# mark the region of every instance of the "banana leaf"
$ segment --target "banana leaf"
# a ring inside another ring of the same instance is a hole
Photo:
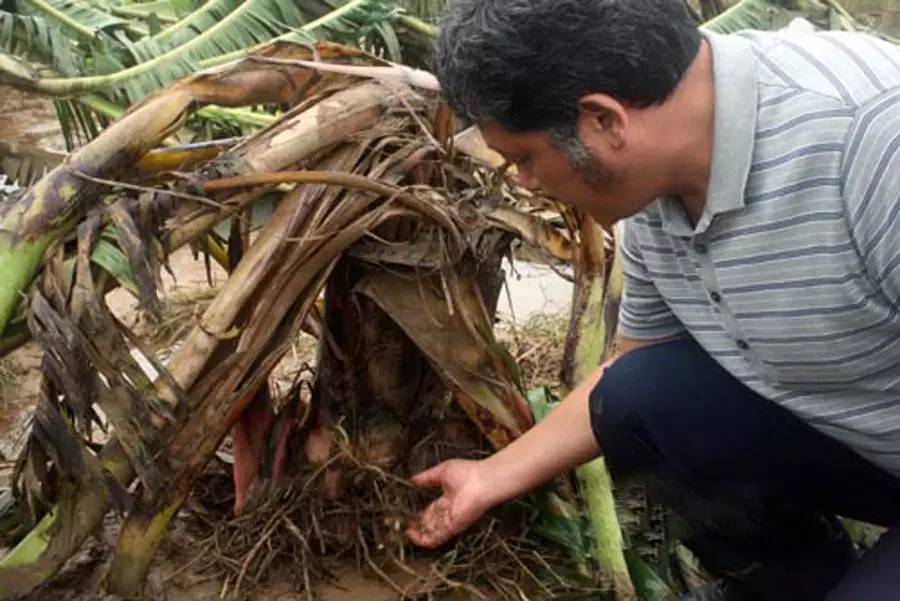
[[[156,496],[160,480],[147,468],[142,475],[148,495],[146,503],[123,528],[111,581],[120,590],[133,590],[139,583],[172,511],[181,504],[191,482],[239,413],[240,402],[250,390],[238,370],[229,377],[215,376],[198,384],[206,393],[197,393],[196,417],[169,447],[169,465],[185,470],[163,480],[174,484]],[[250,60],[235,67],[191,78],[166,93],[146,100],[82,151],[71,156],[67,164],[103,156],[103,150],[123,161],[136,161],[140,154],[122,128],[135,127],[131,118],[138,114],[147,134],[137,138],[159,140],[170,127],[170,114],[179,115],[202,100],[235,105],[295,99],[295,88],[303,88],[314,97],[348,78],[338,75],[314,75],[309,69],[298,66],[271,70],[266,64]],[[291,116],[233,149],[229,160],[235,167],[231,172],[282,169],[360,132],[370,130],[388,108],[415,107],[420,101],[374,83],[363,83],[353,88],[332,94],[314,106]],[[336,256],[353,239],[392,215],[391,211],[359,216],[358,212],[346,215],[362,222],[356,225],[325,222],[347,234],[329,239],[317,236],[325,245],[311,255],[299,255],[292,264],[302,261],[302,270],[267,280],[279,283],[271,292],[277,296],[260,304],[268,309],[284,306],[282,314],[293,325],[274,336],[272,328],[281,328],[275,311],[259,312],[260,326],[246,331],[257,332],[251,347],[265,352],[239,356],[260,357],[260,361],[242,366],[256,385],[288,347],[283,338],[296,330]],[[89,496],[77,482],[59,505],[67,510],[51,512],[41,524],[50,537],[29,538],[28,546],[13,551],[0,562],[0,599],[27,591],[50,576],[94,528],[115,497],[94,485]],[[174,360],[174,372],[159,391],[159,398],[175,408],[179,398],[171,391],[191,388],[212,353],[224,341],[214,319],[210,318],[181,349],[186,354]],[[53,205],[60,217],[28,212],[30,204],[14,204],[8,213],[17,219],[12,230],[23,236],[29,233],[48,242],[82,213],[86,206]],[[127,441],[111,440],[100,455],[106,469],[124,484],[130,481],[146,453],[133,443],[144,439],[150,445],[154,437],[136,433]],[[169,241],[174,247],[192,240],[232,213],[226,202],[215,207],[186,205]],[[268,56],[311,58],[311,49],[287,45]],[[70,199],[86,192],[83,179],[63,179]],[[324,44],[315,50],[322,58],[352,51]],[[236,192],[231,202],[251,202],[259,193]],[[50,175],[37,186],[50,191],[59,176]],[[121,168],[121,163],[99,160],[99,169]],[[144,419],[154,427],[165,427],[165,419]],[[57,313],[67,295],[55,294]],[[222,404],[210,405],[210,401],[235,405],[232,411],[222,411]],[[22,266],[0,262],[0,267],[12,271]],[[198,439],[210,453],[198,454]],[[137,245],[140,232],[134,232],[128,237]],[[417,202],[397,200],[410,206],[427,206]],[[294,302],[300,298],[311,299],[301,307]],[[55,323],[49,310],[43,323]],[[151,394],[154,388],[145,384],[138,387]],[[123,406],[124,396],[107,414]],[[119,219],[119,234],[129,231]],[[148,123],[145,113],[154,114],[156,121]],[[55,226],[48,231],[41,228],[50,221]],[[89,282],[83,268],[81,282]],[[125,436],[128,425],[117,429]],[[307,247],[291,246],[298,253]],[[139,262],[131,255],[132,269]],[[128,381],[141,382],[135,374]],[[220,425],[211,429],[209,419]],[[116,353],[126,361],[128,353]],[[54,449],[53,439],[44,441]],[[388,196],[398,196],[389,187]]]
[[[22,14],[39,15],[64,30],[72,31],[85,40],[89,41],[103,34],[119,28],[124,28],[128,26],[128,22],[98,9],[84,0],[18,0],[17,4]]]
[[[56,71],[67,76],[73,76],[81,72],[84,67],[74,40],[66,35],[59,29],[49,24],[43,17],[12,13],[0,9],[0,48],[9,55],[18,55],[33,61],[50,65]]]
[[[829,28],[829,15],[832,8],[827,2],[820,0],[742,0],[717,16],[705,22],[703,28],[719,33],[731,33],[745,29],[772,30],[784,28],[795,18],[802,17],[815,22],[824,27]]]
[[[37,70],[8,56],[0,55],[0,80],[23,89],[56,96],[71,96],[103,91],[128,104],[134,103],[151,92],[187,74],[243,57],[275,39],[311,42],[333,29],[355,27],[360,21],[367,22],[373,12],[382,10],[382,0],[351,0],[337,7],[325,5],[330,12],[323,14],[304,14],[296,5],[285,0],[244,0],[239,3],[213,0],[155,36],[133,44],[123,40],[134,62],[131,66],[125,65],[107,74],[76,77],[45,77]]]

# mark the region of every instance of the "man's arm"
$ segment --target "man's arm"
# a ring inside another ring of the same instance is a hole
[[[468,527],[489,509],[597,456],[601,450],[591,425],[589,402],[591,392],[607,367],[620,357],[634,349],[674,339],[684,334],[684,328],[657,289],[643,259],[635,223],[628,221],[624,224],[621,245],[624,290],[619,314],[617,352],[582,382],[542,421],[504,449],[482,461],[450,460],[415,476],[412,481],[419,486],[441,488],[444,495],[428,506],[410,525],[406,533],[415,544],[428,547],[438,546]]]
[[[443,496],[431,504],[411,524],[406,533],[414,543],[427,547],[438,546],[468,527],[493,506],[511,499],[562,473],[598,456],[600,448],[591,428],[589,408],[589,396],[605,369],[624,354],[638,348],[672,340],[672,337],[650,340],[638,340],[619,337],[615,354],[575,388],[561,403],[540,422],[508,446],[482,461],[453,460],[445,462],[414,477],[413,482],[421,486],[443,488]]]
[[[600,453],[600,447],[591,428],[589,406],[589,397],[605,370],[624,354],[638,348],[669,341],[671,337],[652,340],[639,340],[620,337],[617,340],[615,355],[602,364],[566,396],[564,400],[537,425],[508,446],[485,460],[488,470],[496,484],[494,503],[503,502],[515,497],[562,473],[597,457]],[[554,449],[551,454],[546,449]]]

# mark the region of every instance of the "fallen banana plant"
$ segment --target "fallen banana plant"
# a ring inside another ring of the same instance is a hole
[[[260,447],[272,449],[264,477],[283,475],[291,438],[329,429],[329,416],[356,415],[351,442],[376,465],[398,466],[408,440],[384,432],[401,431],[422,399],[421,381],[436,383],[431,400],[445,387],[495,448],[507,444],[532,424],[515,363],[493,337],[493,315],[502,280],[500,261],[517,235],[548,247],[548,253],[562,257],[571,251],[572,239],[527,213],[516,216],[514,184],[479,186],[479,170],[493,171],[451,147],[446,112],[437,105],[433,91],[409,87],[403,69],[400,78],[385,77],[385,64],[345,47],[321,44],[314,48],[280,44],[236,64],[183,80],[140,103],[85,148],[69,157],[22,197],[4,208],[3,227],[9,232],[0,270],[6,277],[0,325],[10,323],[20,292],[29,291],[26,312],[30,331],[44,349],[42,400],[17,472],[18,497],[38,522],[22,542],[0,561],[0,600],[27,593],[48,580],[114,508],[125,513],[107,580],[110,592],[124,596],[139,595],[151,560],[176,511],[230,430],[235,433],[235,480],[239,510],[253,484],[262,476]],[[225,251],[229,279],[165,365],[114,317],[103,300],[110,281],[131,281],[145,311],[157,311],[157,274],[167,251],[205,238],[222,219],[233,223]],[[217,146],[210,158],[188,156],[180,169],[160,174],[154,148],[190,111],[208,102],[231,107],[276,101],[293,107],[269,127],[248,139]],[[312,398],[296,399],[286,419],[270,414],[268,380],[325,292],[319,362]],[[249,205],[266,194],[281,197],[272,216],[252,238],[243,226]],[[126,258],[131,278],[111,272],[95,255],[101,244],[114,244]],[[367,370],[351,369],[353,356],[365,361]],[[102,450],[96,451],[97,432],[107,431]],[[349,72],[326,64],[351,64]],[[153,374],[135,356],[153,363]],[[386,418],[401,430],[382,427]]]

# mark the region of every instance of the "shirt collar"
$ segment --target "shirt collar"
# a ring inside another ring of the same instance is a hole
[[[673,197],[661,199],[660,205],[663,228],[669,234],[687,236],[705,232],[716,215],[743,207],[745,189],[752,161],[757,116],[758,92],[756,65],[749,40],[743,37],[702,32],[710,46],[713,64],[715,103],[714,136],[710,177],[705,208],[695,228],[691,227],[680,201]]]

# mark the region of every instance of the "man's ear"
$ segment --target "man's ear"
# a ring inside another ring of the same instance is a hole
[[[585,136],[585,141],[596,140],[614,149],[619,150],[625,146],[626,134],[629,123],[629,116],[625,106],[609,95],[598,93],[584,95],[579,100],[579,110],[578,128],[580,135]]]

